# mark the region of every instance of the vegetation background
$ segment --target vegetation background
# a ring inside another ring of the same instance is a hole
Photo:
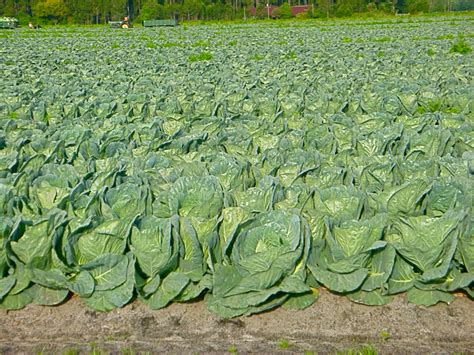
[[[347,17],[355,15],[372,17],[400,13],[425,13],[474,10],[474,0],[319,0],[0,0],[0,16],[12,16],[18,18],[22,24],[32,21],[38,24],[103,24],[111,20],[118,20],[127,15],[136,23],[147,19],[162,18],[176,18],[181,21],[200,20],[229,20],[244,19],[252,17],[259,18],[268,18],[268,6],[279,6],[277,10],[273,12],[274,17],[285,18],[292,18],[291,6],[308,5],[309,11],[296,15],[300,18],[314,18]]]

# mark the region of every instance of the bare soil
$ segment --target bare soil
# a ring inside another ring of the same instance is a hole
[[[185,354],[201,354],[234,352],[243,353],[302,353],[309,351],[321,354],[357,348],[370,343],[379,353],[386,354],[451,354],[455,353],[474,354],[474,303],[465,297],[459,297],[450,305],[441,304],[428,308],[408,304],[403,296],[397,297],[391,304],[381,307],[369,307],[353,303],[345,298],[323,291],[319,300],[311,307],[303,311],[292,311],[281,308],[262,314],[224,321],[207,311],[204,302],[174,304],[162,310],[154,311],[137,302],[108,313],[99,313],[86,308],[77,297],[57,307],[44,307],[32,305],[20,311],[0,311],[0,352],[4,354],[33,353],[61,353],[70,349],[87,354],[93,349],[99,349],[107,353],[138,353],[143,352]]]

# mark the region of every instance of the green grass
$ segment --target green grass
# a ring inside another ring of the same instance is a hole
[[[296,53],[293,51],[292,51],[288,53],[283,56],[283,59],[296,59],[297,57]]]
[[[125,355],[151,355],[151,353],[149,352],[144,352],[135,350],[132,346],[129,346],[129,347],[121,349],[120,352],[120,354]]]
[[[265,56],[258,54],[255,55],[249,58],[252,60],[256,61],[260,61],[265,59]]]
[[[213,58],[212,54],[208,52],[202,52],[202,53],[194,55],[190,55],[188,58],[190,62],[194,62],[207,61],[214,59]]]
[[[210,45],[210,43],[206,41],[201,41],[203,40],[199,41],[198,41],[192,44],[192,47],[209,47]]]
[[[454,107],[452,107],[444,103],[443,101],[439,100],[431,100],[426,103],[422,105],[419,105],[417,109],[417,113],[422,114],[429,112],[433,113],[437,112],[448,113],[460,113],[460,110]]]
[[[438,40],[443,40],[454,39],[454,36],[451,34],[447,34],[449,35],[444,35],[436,37],[435,39]]]
[[[375,348],[371,345],[364,345],[357,349],[349,349],[341,351],[337,351],[335,355],[377,355],[377,352]]]
[[[156,49],[157,47],[157,46],[154,42],[150,41],[149,40],[146,44],[146,47],[152,49]]]
[[[458,41],[454,43],[453,44],[450,50],[450,53],[469,54],[472,50],[472,49],[465,41],[463,36],[459,36],[458,39]]]
[[[287,340],[283,339],[281,339],[278,343],[278,348],[281,350],[285,350],[289,349],[291,345],[290,344]]]
[[[0,32],[0,38],[8,38],[11,34],[12,32],[11,32],[4,31]]]
[[[63,355],[79,355],[80,353],[80,351],[76,349],[68,349],[64,351],[60,354]]]
[[[389,340],[391,337],[390,333],[386,331],[381,331],[379,334],[379,335],[381,342],[385,342]]]
[[[227,353],[233,354],[237,354],[238,352],[236,347],[234,346],[230,346],[227,351],[229,352]]]
[[[393,41],[392,40],[390,37],[382,37],[380,38],[373,38],[372,41],[375,42],[381,43]]]
[[[99,348],[98,348],[96,343],[95,342],[92,342],[88,345],[90,346],[90,350],[89,354],[92,355],[104,355],[105,353],[104,351]]]

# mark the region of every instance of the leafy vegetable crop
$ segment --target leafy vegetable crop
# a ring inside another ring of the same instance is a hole
[[[453,40],[438,37],[472,31],[472,18],[440,19],[436,23],[418,22],[320,24],[207,26],[125,31],[80,28],[9,32],[4,35],[0,90],[0,308],[19,309],[30,303],[49,305],[61,303],[73,292],[90,308],[105,312],[123,306],[135,298],[155,309],[204,296],[210,310],[224,318],[261,312],[282,305],[289,308],[303,309],[316,301],[320,285],[365,305],[386,305],[395,294],[406,292],[409,302],[427,306],[453,300],[452,291],[462,291],[473,297],[474,263],[473,197],[474,185],[473,54],[449,53]],[[472,46],[472,35],[464,40]]]

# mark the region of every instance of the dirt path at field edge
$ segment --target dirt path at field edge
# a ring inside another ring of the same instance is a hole
[[[85,353],[96,348],[115,353],[148,351],[154,353],[223,353],[235,349],[240,353],[303,353],[308,350],[317,353],[329,353],[350,348],[355,349],[364,344],[370,344],[381,353],[399,353],[408,354],[433,353],[452,354],[458,352],[466,354],[474,353],[474,303],[466,298],[460,297],[450,305],[440,304],[434,307],[426,308],[408,304],[403,296],[399,296],[389,305],[382,307],[369,307],[352,303],[348,299],[323,291],[319,300],[309,309],[302,311],[291,311],[281,308],[267,313],[225,321],[208,312],[203,302],[183,304],[174,304],[162,310],[153,311],[138,302],[108,313],[99,313],[86,308],[79,299],[73,299],[58,307],[30,306],[20,311],[0,312],[0,352],[4,354],[33,353],[60,353],[66,350],[75,349]]]

